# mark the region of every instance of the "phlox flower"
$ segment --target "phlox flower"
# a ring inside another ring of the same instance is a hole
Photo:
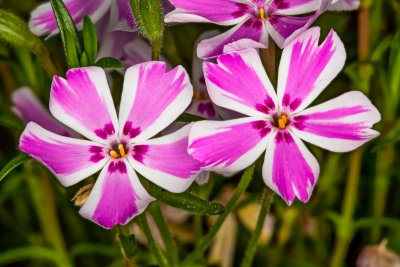
[[[131,31],[136,30],[136,24],[129,0],[63,0],[78,30],[82,30],[84,16],[89,16],[94,24],[105,18],[109,18],[109,26],[111,31]],[[51,6],[50,2],[42,4],[32,11],[29,26],[32,32],[39,36],[54,35],[59,32],[56,19]]]
[[[111,57],[119,59],[125,67],[151,60],[151,47],[137,34],[137,27],[129,0],[89,0],[85,1],[77,0],[63,0],[78,30],[82,30],[83,26],[83,19],[85,15],[89,16],[95,24],[99,41],[98,59],[106,57]],[[59,33],[56,19],[52,10],[50,1],[41,5],[32,11],[29,25],[32,32],[39,36],[54,35]],[[163,1],[163,7],[167,10],[171,9],[169,4]]]
[[[197,53],[200,58],[210,58],[223,54],[223,50],[226,45],[233,42],[239,42],[239,47],[248,47],[250,41],[261,43],[267,48],[269,35],[281,49],[292,39],[308,28],[317,18],[318,16],[330,6],[332,0],[219,0],[169,0],[177,8],[165,16],[165,22],[170,23],[188,23],[192,22],[211,23],[226,26],[236,26],[224,33],[209,39],[202,41],[197,48]]]
[[[26,124],[30,122],[34,122],[44,128],[56,134],[65,136],[70,137],[74,137],[78,135],[70,129],[62,124],[53,117],[48,110],[40,101],[37,97],[29,87],[23,87],[14,91],[11,98],[13,106],[12,111]]]
[[[381,119],[379,112],[361,92],[352,91],[324,103],[308,108],[313,101],[335,77],[344,66],[346,56],[343,44],[335,32],[331,31],[323,43],[319,44],[320,28],[310,28],[286,47],[283,51],[279,69],[277,93],[275,91],[265,72],[257,52],[254,48],[219,56],[217,64],[204,62],[205,79],[210,97],[217,105],[243,113],[248,117],[226,121],[203,121],[194,123],[189,136],[189,154],[204,163],[206,169],[235,172],[244,169],[255,161],[264,151],[263,178],[265,183],[278,194],[290,205],[296,197],[303,202],[307,202],[319,175],[319,163],[306,147],[302,140],[334,152],[351,151],[380,134],[370,128]]]
[[[182,192],[188,188],[201,168],[201,164],[187,154],[188,135],[191,125],[186,126],[174,133],[162,137],[151,139],[176,119],[188,106],[194,93],[186,71],[180,66],[166,73],[166,64],[162,62],[149,62],[136,65],[126,71],[118,118],[107,82],[105,73],[101,68],[93,67],[72,69],[67,72],[66,79],[55,76],[52,85],[50,99],[50,111],[54,117],[90,140],[85,140],[61,136],[46,130],[34,122],[29,123],[20,138],[20,149],[33,157],[50,169],[64,186],[71,186],[100,171],[98,178],[87,200],[79,211],[82,216],[95,222],[105,228],[111,228],[118,224],[125,224],[136,215],[141,213],[153,199],[142,186],[135,171],[170,192]]]

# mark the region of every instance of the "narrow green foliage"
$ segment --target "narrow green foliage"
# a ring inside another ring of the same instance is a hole
[[[77,30],[75,25],[65,5],[62,0],[50,0],[57,22],[59,28],[68,67],[69,68],[79,67],[80,63],[81,51],[82,51]]]
[[[196,260],[204,256],[203,254],[211,244],[214,238],[218,232],[224,222],[237,203],[239,199],[246,191],[253,177],[255,167],[254,163],[246,169],[243,174],[240,181],[234,194],[227,204],[224,212],[220,215],[218,217],[214,224],[203,238],[198,241],[196,248],[193,252],[188,255],[182,263],[182,266],[192,266],[191,264]]]
[[[163,267],[167,267],[171,266],[165,254],[165,253],[156,242],[151,232],[150,227],[146,218],[145,214],[142,214],[138,216],[137,215],[136,220],[137,224],[139,225],[147,239],[150,250],[157,260],[159,266]]]
[[[103,68],[107,69],[107,68],[120,69],[124,68],[123,64],[117,59],[110,57],[104,57],[106,58],[101,58],[101,59],[97,61],[95,65]]]
[[[83,26],[83,37],[84,49],[88,59],[88,64],[86,65],[93,65],[95,64],[98,52],[98,40],[95,26],[91,20],[88,16],[85,16]]]
[[[15,15],[9,12],[0,9],[0,40],[5,42],[15,47],[25,49],[30,52],[35,54],[41,61],[49,76],[54,75],[55,69],[53,64],[50,58],[47,50],[42,40],[33,34],[25,22]]]
[[[0,39],[12,45],[17,47],[26,49],[36,54],[40,54],[45,49],[44,45],[40,39],[31,32],[25,22],[12,13],[0,9]]]
[[[29,247],[24,247],[13,249],[14,250],[2,251],[0,254],[0,266],[4,266],[12,263],[24,261],[28,259],[33,259],[51,262],[55,265],[52,266],[57,266],[62,267],[64,263],[53,250],[48,248],[37,246],[27,246]]]
[[[85,66],[89,66],[91,65],[87,54],[84,50],[81,55],[80,62],[80,66],[85,67]]]
[[[397,109],[400,98],[400,74],[399,76],[400,70],[400,30],[398,30],[394,36],[391,43],[389,61],[388,75],[388,79],[389,97],[387,100],[392,109],[387,113],[395,113]]]
[[[31,159],[29,156],[23,153],[20,153],[14,158],[10,161],[1,169],[0,174],[0,182],[13,170],[28,160]]]
[[[164,30],[163,16],[163,12],[160,0],[130,0],[133,12],[135,16],[136,22],[142,35],[149,40],[152,46],[152,60],[159,60],[159,55],[161,50],[163,38]]]
[[[252,266],[253,260],[256,253],[258,247],[258,243],[264,224],[267,215],[268,215],[273,198],[274,193],[269,189],[265,187],[261,200],[261,208],[257,222],[256,227],[253,232],[250,239],[245,251],[245,256],[241,264],[241,267],[248,267]]]
[[[225,209],[222,205],[203,199],[191,194],[186,192],[177,194],[169,192],[161,188],[142,177],[140,177],[140,181],[149,193],[155,198],[171,206],[188,211],[194,214],[207,215],[213,215],[222,213]]]

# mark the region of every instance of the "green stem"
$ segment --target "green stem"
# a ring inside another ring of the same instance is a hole
[[[32,175],[28,177],[27,181],[31,189],[33,200],[38,217],[42,227],[43,233],[46,239],[46,240],[57,253],[60,261],[63,261],[65,267],[73,266],[66,250],[63,236],[58,219],[55,203],[54,193],[52,185],[47,173],[42,170],[40,177]],[[27,173],[33,173],[34,170],[28,169]],[[25,165],[29,168],[31,165]]]
[[[362,149],[358,149],[350,155],[350,163],[349,174],[347,178],[347,183],[345,187],[346,189],[344,198],[342,216],[336,226],[336,241],[333,253],[331,260],[330,267],[343,267],[344,263],[351,240],[354,234],[354,222],[353,218],[358,194],[358,185],[359,185],[362,156]]]
[[[150,211],[153,218],[158,228],[165,245],[165,246],[168,250],[168,255],[170,260],[172,264],[172,266],[178,266],[179,258],[178,249],[176,243],[171,234],[165,221],[160,209],[159,205],[155,204],[150,207]]]
[[[272,84],[276,85],[276,72],[277,74],[276,67],[276,46],[274,42],[270,42],[268,48],[266,49],[260,49],[260,57],[262,61],[263,65]]]
[[[259,237],[260,237],[264,224],[266,216],[268,215],[273,198],[274,193],[269,189],[265,187],[261,200],[261,207],[256,226],[255,230],[253,232],[245,252],[245,256],[240,266],[243,267],[250,267],[252,263],[257,250]]]
[[[149,248],[150,250],[158,261],[159,266],[163,267],[167,267],[171,266],[169,263],[167,258],[165,254],[161,249],[154,239],[154,237],[153,237],[145,215],[146,214],[142,214],[137,217],[137,222],[143,231],[147,239]]]
[[[129,252],[130,251],[129,246],[127,249],[127,244],[122,241],[121,236],[127,237],[131,235],[131,227],[129,223],[127,225],[121,226],[116,227],[115,240],[117,244],[117,245],[121,251],[123,256],[123,260],[126,267],[136,266],[133,260],[131,260]]]
[[[151,47],[152,45],[152,60],[154,61],[158,61],[160,59],[160,55],[162,46],[162,42],[163,41],[160,40],[152,42]]]
[[[387,199],[387,195],[390,187],[390,170],[394,160],[394,151],[392,147],[391,147],[379,152],[377,158],[377,162],[374,191],[373,212],[373,217],[382,217],[384,214]],[[377,225],[372,228],[371,234],[371,238],[373,242],[377,242],[379,238],[381,226]]]
[[[197,259],[202,257],[204,253],[210,245],[218,231],[229,214],[234,208],[236,203],[239,199],[241,195],[245,192],[249,185],[251,181],[253,175],[254,169],[254,165],[250,166],[252,167],[248,167],[241,178],[241,180],[234,194],[226,206],[224,213],[221,214],[205,236],[199,241],[197,245],[195,250],[190,254],[189,254],[183,262],[182,265],[189,265]]]

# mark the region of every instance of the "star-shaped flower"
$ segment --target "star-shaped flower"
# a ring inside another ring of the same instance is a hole
[[[142,186],[137,176],[136,171],[161,187],[172,192],[183,192],[189,187],[200,170],[202,164],[187,154],[188,136],[191,125],[186,126],[174,133],[158,138],[150,139],[174,121],[189,105],[193,95],[193,90],[186,72],[182,67],[177,67],[166,73],[166,64],[162,62],[150,62],[136,65],[127,69],[118,118],[104,72],[101,68],[94,67],[73,69],[67,72],[66,79],[56,76],[53,81],[50,99],[50,111],[55,118],[91,141],[60,136],[45,129],[33,122],[28,124],[20,139],[20,149],[38,160],[51,170],[64,186],[70,186],[101,170],[99,176],[89,197],[80,210],[81,215],[106,228],[111,228],[118,224],[125,224],[136,215],[140,214],[153,199]]]
[[[265,72],[258,54],[254,48],[220,56],[217,64],[206,62],[204,66],[206,83],[210,97],[219,106],[240,112],[249,117],[226,121],[208,121],[196,122],[192,128],[189,138],[189,153],[195,158],[203,162],[208,170],[236,172],[250,165],[264,152],[263,178],[266,184],[280,195],[290,205],[296,197],[304,202],[308,201],[319,174],[319,166],[317,161],[307,148],[301,139],[318,146],[336,152],[345,152],[355,149],[380,134],[370,128],[380,120],[380,113],[361,92],[352,91],[326,102],[313,107],[307,108],[342,69],[346,56],[343,44],[335,32],[331,31],[324,42],[319,45],[320,32],[319,28],[310,28],[284,49],[279,68],[278,87],[276,93]]]

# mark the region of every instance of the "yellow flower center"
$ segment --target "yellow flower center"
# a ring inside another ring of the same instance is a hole
[[[284,114],[278,119],[278,123],[279,129],[285,129],[287,125],[288,121],[288,119],[286,115]]]
[[[204,97],[199,90],[194,90],[194,94],[193,97],[194,99],[199,101],[204,100]]]
[[[259,11],[260,19],[262,20],[269,19],[269,17],[268,12],[267,14],[263,8],[262,7]]]
[[[114,150],[111,150],[109,153],[112,158],[117,159],[121,157],[124,157],[126,154],[124,146],[121,144],[119,144],[118,147],[118,151]]]

